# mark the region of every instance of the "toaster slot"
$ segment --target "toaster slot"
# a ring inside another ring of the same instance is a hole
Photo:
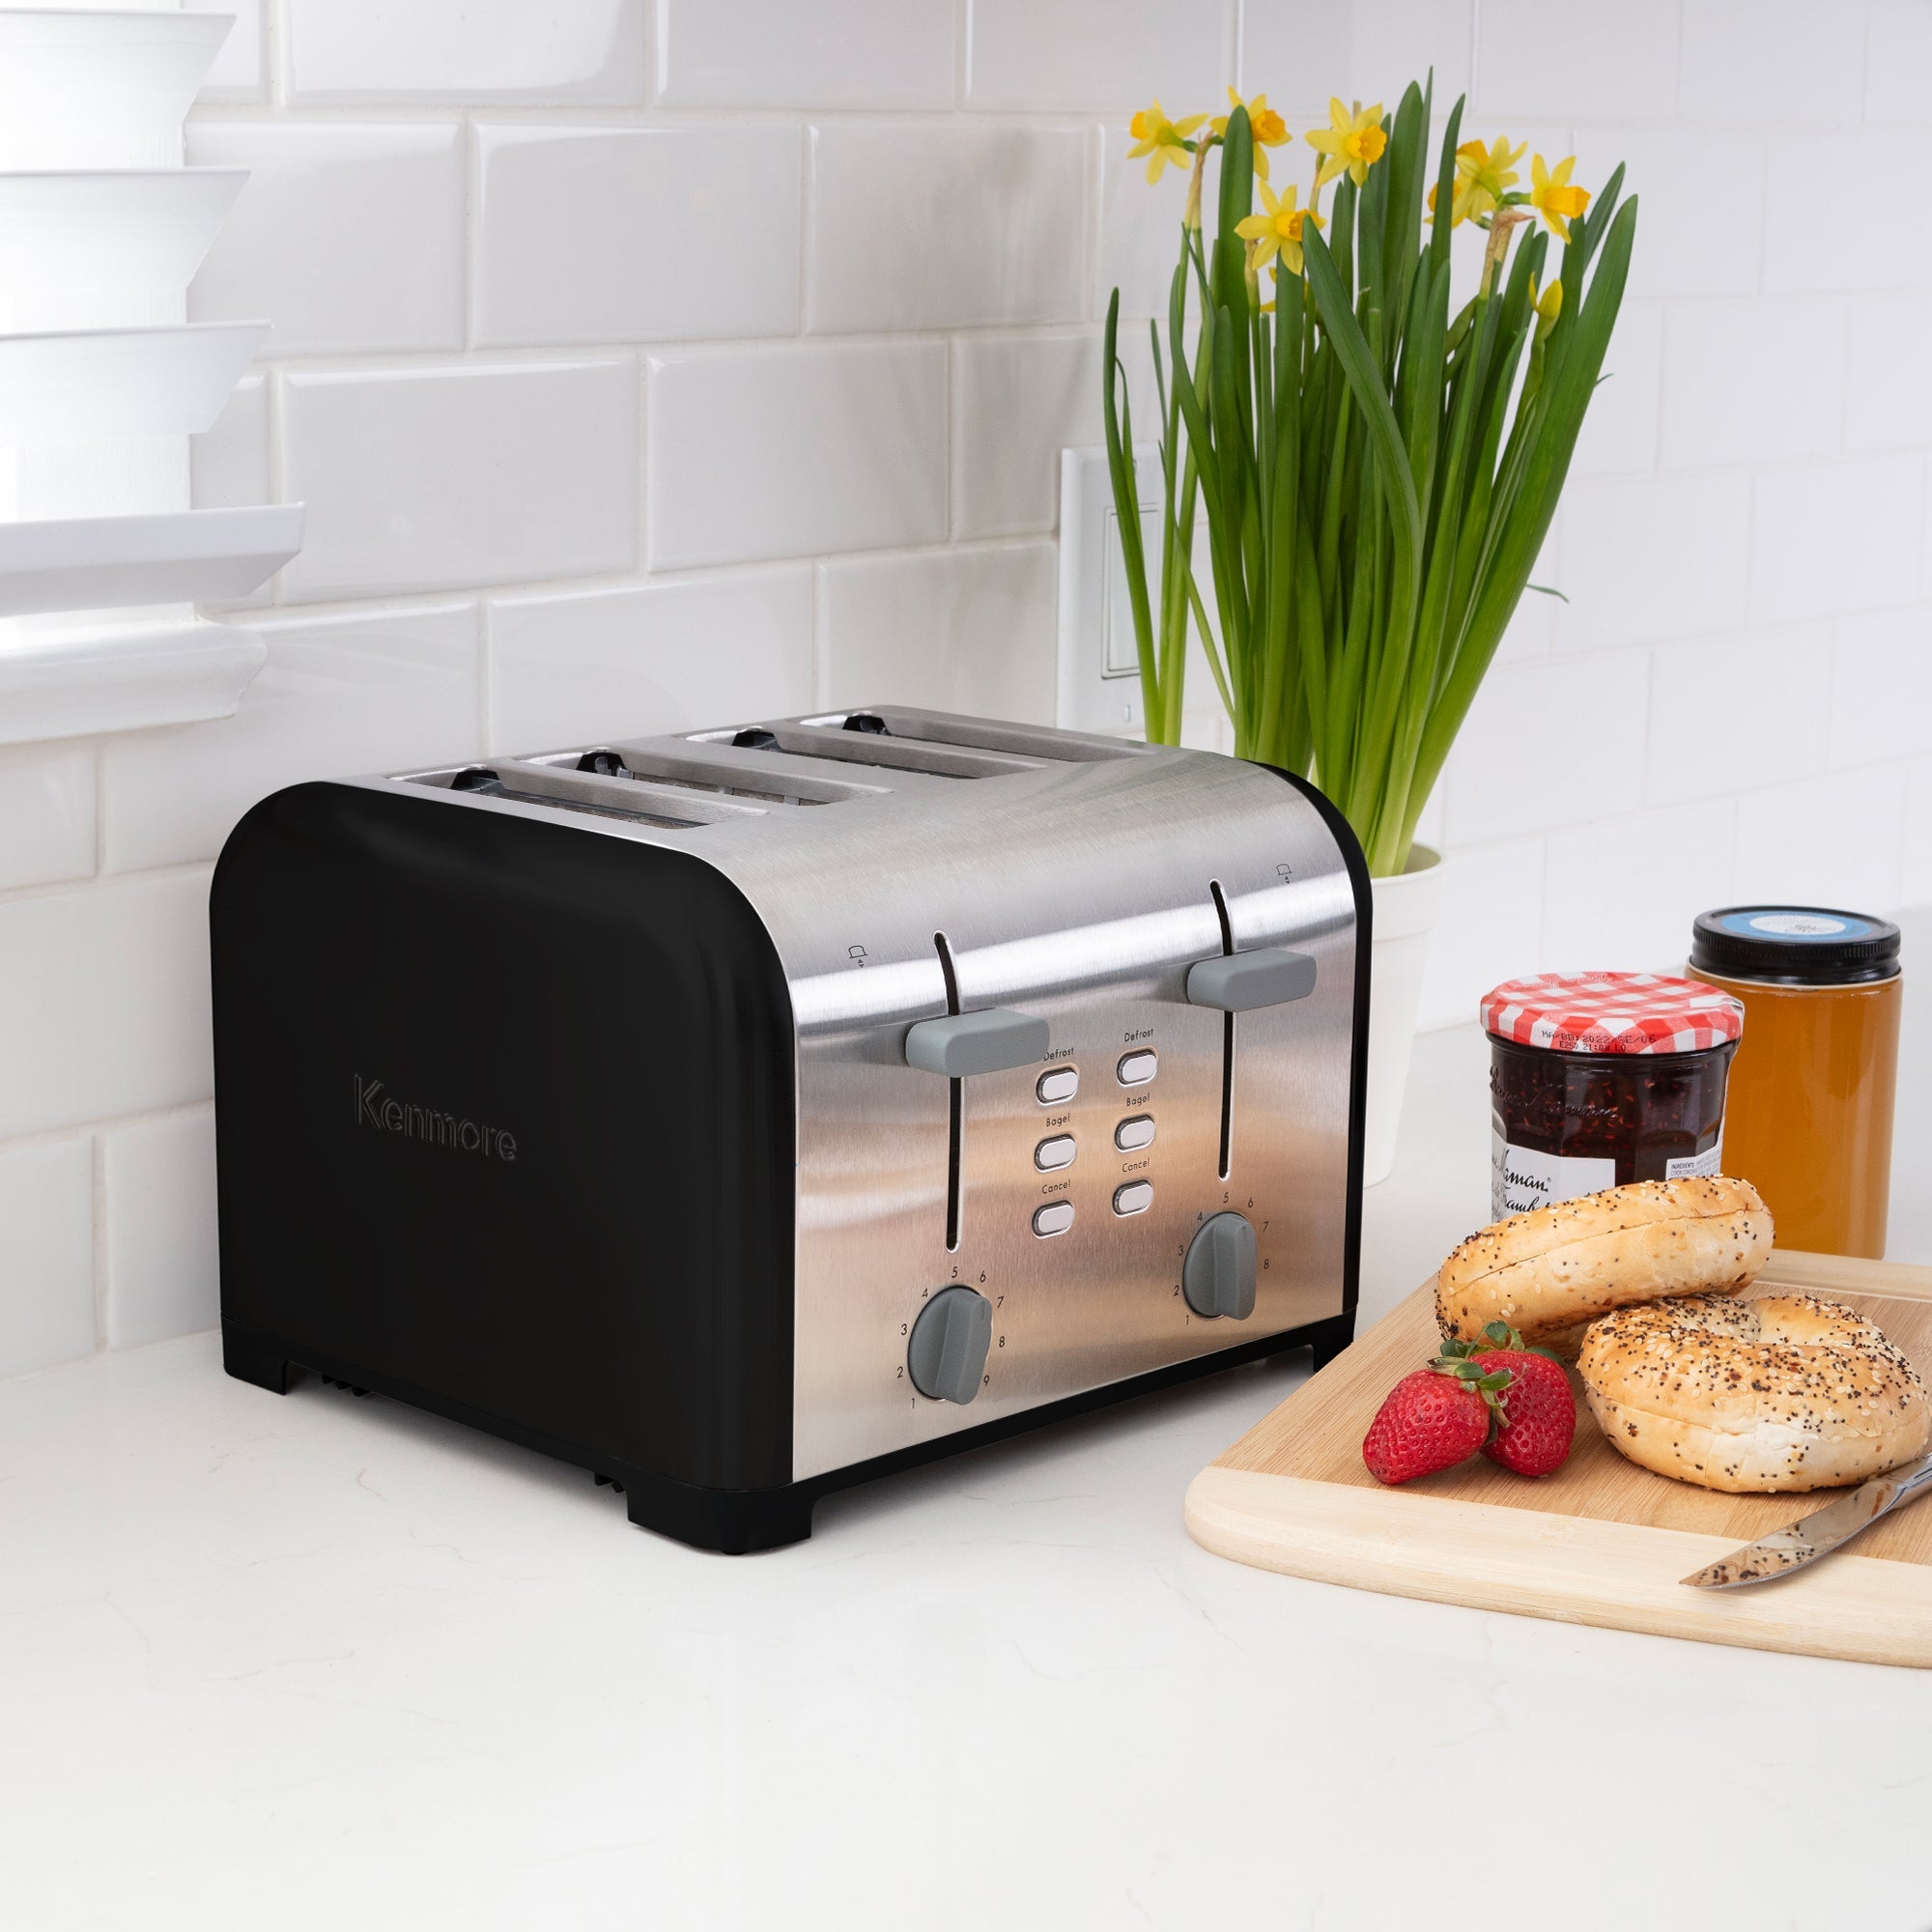
[[[1236,1031],[1236,1015],[1232,1009],[1223,1011],[1222,1070],[1219,1133],[1218,1178],[1225,1180],[1231,1174]],[[1219,880],[1210,880],[1210,890],[1219,923],[1224,957],[1235,953],[1233,925],[1224,890]]]
[[[548,754],[526,762],[563,771],[575,771],[688,792],[780,806],[816,806],[883,795],[884,787],[774,771],[763,762],[725,746],[707,757],[664,750],[663,746],[619,742],[596,748]]]
[[[899,736],[887,727],[879,713],[840,714],[843,723],[780,722],[694,736],[693,743],[727,744],[753,756],[768,753],[877,770],[913,773],[944,779],[966,780],[1004,776],[1043,769],[1048,759]]]
[[[879,706],[864,712],[835,713],[800,721],[807,726],[886,735],[941,746],[1016,756],[1047,763],[1091,763],[1146,756],[1149,748],[1137,742],[895,706]]]
[[[961,1223],[964,1093],[963,1080],[955,1076],[949,1080],[947,1203],[947,1251],[955,1253],[959,1247]],[[944,980],[949,1016],[960,1013],[959,992],[954,962],[946,933],[935,932],[934,941]]]
[[[764,807],[685,796],[593,773],[564,773],[547,765],[503,758],[490,763],[409,776],[405,781],[443,789],[675,830],[686,830],[762,814]]]

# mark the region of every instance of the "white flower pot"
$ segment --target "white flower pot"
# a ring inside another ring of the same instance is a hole
[[[1431,932],[1439,920],[1441,904],[1441,860],[1437,852],[1417,842],[1402,875],[1372,879],[1373,925],[1363,1184],[1371,1186],[1386,1179],[1394,1166],[1398,1129],[1406,1085]]]

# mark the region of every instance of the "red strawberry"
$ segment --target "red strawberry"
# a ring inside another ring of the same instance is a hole
[[[1488,1376],[1472,1364],[1458,1363],[1415,1371],[1399,1380],[1375,1416],[1361,1448],[1365,1463],[1377,1480],[1393,1486],[1457,1464],[1481,1448],[1490,1430],[1492,1401],[1508,1378]]]
[[[1567,1375],[1558,1359],[1543,1350],[1525,1349],[1520,1334],[1503,1322],[1492,1322],[1483,1331],[1491,1346],[1460,1345],[1461,1355],[1486,1375],[1504,1374],[1509,1379],[1501,1397],[1497,1427],[1482,1452],[1501,1465],[1524,1476],[1538,1477],[1550,1474],[1564,1463],[1571,1449],[1576,1424],[1576,1404]],[[1460,1346],[1451,1344],[1444,1354],[1458,1353]]]

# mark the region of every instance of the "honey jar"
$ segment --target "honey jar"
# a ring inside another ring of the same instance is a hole
[[[1902,989],[1899,927],[1887,921],[1833,908],[1766,905],[1724,908],[1701,914],[1694,922],[1689,974],[1741,1000],[1747,1022],[1730,1072],[1725,1146],[1725,1171],[1754,1182],[1771,1208],[1779,1247],[1878,1259],[1886,1247]]]

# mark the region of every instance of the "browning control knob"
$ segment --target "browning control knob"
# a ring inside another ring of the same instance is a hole
[[[1253,1313],[1256,1297],[1258,1264],[1258,1241],[1251,1224],[1239,1212],[1226,1211],[1213,1215],[1199,1228],[1183,1263],[1182,1289],[1190,1308],[1202,1317],[1244,1320]]]
[[[952,1286],[933,1296],[913,1323],[908,1348],[908,1371],[918,1392],[929,1398],[968,1405],[978,1395],[992,1337],[993,1310],[990,1300],[969,1289]]]

